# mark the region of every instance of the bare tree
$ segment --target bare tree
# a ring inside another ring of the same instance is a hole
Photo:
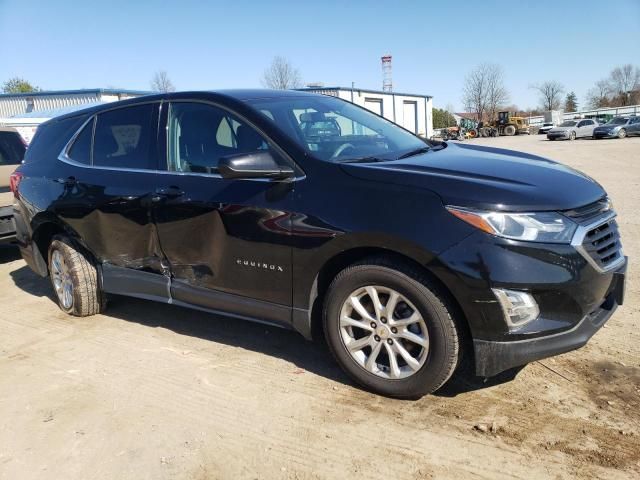
[[[273,59],[269,67],[264,70],[262,82],[265,87],[282,90],[294,88],[298,88],[302,86],[302,80],[299,70],[292,65],[286,58],[279,56],[273,57]]]
[[[631,64],[626,64],[621,67],[617,67],[610,73],[609,82],[611,93],[618,101],[622,105],[629,105],[629,98],[632,92],[640,88],[640,69],[637,67],[634,68]]]
[[[610,86],[606,80],[599,80],[587,93],[587,105],[591,108],[601,108],[606,107],[610,105],[609,95],[610,91]]]
[[[502,67],[496,64],[491,64],[486,67],[487,79],[487,100],[486,105],[488,117],[490,121],[496,119],[499,108],[509,101],[509,95],[504,84],[504,77]]]
[[[175,87],[169,78],[167,72],[163,70],[158,70],[154,75],[150,83],[152,91],[162,92],[160,93],[175,92]]]
[[[540,94],[540,102],[544,110],[555,110],[561,107],[562,101],[562,95],[564,92],[564,87],[560,82],[554,81],[547,81],[543,83],[535,85],[531,88],[537,89]]]
[[[487,78],[484,64],[477,67],[466,75],[462,99],[466,112],[475,113],[478,122],[483,120],[487,104]]]
[[[478,121],[483,121],[486,115],[490,119],[494,118],[499,107],[508,101],[509,97],[508,93],[504,84],[504,78],[502,68],[496,64],[485,63],[478,66],[467,75],[465,82],[463,93],[463,101],[466,111],[475,113]]]

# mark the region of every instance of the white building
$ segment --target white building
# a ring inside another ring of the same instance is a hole
[[[0,125],[11,126],[18,130],[28,144],[39,125],[50,118],[84,108],[99,104],[117,101],[149,94],[150,92],[127,90],[105,89],[82,89],[80,90],[52,91],[45,91],[11,94],[0,94]]]
[[[432,96],[352,88],[336,87],[309,87],[299,90],[338,97],[363,107],[385,118],[422,137],[430,138],[433,134]]]

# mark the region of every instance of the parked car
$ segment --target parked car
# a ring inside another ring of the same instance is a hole
[[[622,303],[627,260],[622,251],[614,212],[603,188],[592,179],[558,163],[526,153],[448,142],[429,143],[363,108],[337,98],[294,91],[234,90],[230,91],[162,94],[113,103],[53,119],[40,127],[13,179],[18,239],[23,258],[42,277],[49,276],[61,310],[83,317],[104,311],[108,294],[128,295],[273,324],[298,331],[307,338],[323,334],[338,363],[356,382],[380,394],[413,399],[442,387],[465,357],[482,377],[583,346]]]
[[[634,116],[629,118],[621,117],[615,117],[605,124],[597,127],[594,131],[594,138],[598,139],[605,138],[624,138],[629,135],[636,135],[640,134],[640,117]]]
[[[538,130],[538,134],[545,134],[549,132],[553,127],[554,129],[554,125],[553,123],[545,122]]]
[[[24,157],[26,145],[18,132],[13,128],[0,126],[0,244],[5,244],[15,240],[15,228],[13,218],[13,195],[10,190],[10,176]]]
[[[576,138],[589,137],[593,137],[594,128],[598,125],[593,119],[584,119],[582,120],[569,120],[565,121],[560,125],[551,129],[547,132],[547,138],[550,140],[564,139],[575,140]]]

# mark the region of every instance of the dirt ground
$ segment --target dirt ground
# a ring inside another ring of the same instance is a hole
[[[520,149],[561,161],[592,175],[610,192],[619,215],[626,255],[631,255],[626,303],[584,349],[526,366],[513,379],[499,378],[488,382],[458,377],[440,392],[416,402],[393,400],[367,393],[350,384],[322,346],[313,345],[292,332],[141,300],[114,298],[106,314],[82,319],[65,316],[54,304],[49,283],[31,272],[13,249],[0,249],[0,479],[206,479],[247,478],[326,479],[347,478],[607,478],[640,478],[640,211],[640,139],[550,142],[542,136],[473,140],[478,144]]]

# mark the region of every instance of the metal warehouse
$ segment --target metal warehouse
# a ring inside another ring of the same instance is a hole
[[[299,90],[338,97],[363,107],[387,119],[420,136],[429,138],[433,135],[432,96],[384,91],[338,87],[309,87]]]
[[[0,124],[15,127],[28,143],[39,124],[55,116],[64,114],[74,110],[99,104],[117,101],[149,94],[150,92],[130,90],[112,89],[79,89],[79,90],[45,91],[10,94],[0,94]]]

